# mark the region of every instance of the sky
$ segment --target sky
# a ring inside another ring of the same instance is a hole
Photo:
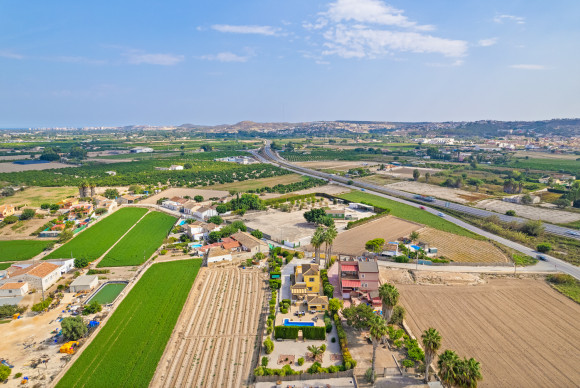
[[[133,1],[78,1],[0,0],[0,128],[108,126],[133,125],[230,124],[245,120],[260,122],[338,120],[398,121],[529,120],[580,117],[580,0],[392,0],[357,0]]]

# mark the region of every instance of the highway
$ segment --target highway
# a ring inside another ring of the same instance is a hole
[[[354,180],[351,186],[347,183],[350,179],[324,173],[314,170],[294,165],[286,161],[270,148],[270,143],[268,140],[265,145],[260,151],[254,150],[250,152],[260,161],[266,163],[274,164],[291,171],[307,176],[331,180],[335,183],[354,188],[358,188],[366,192],[415,207],[423,206],[425,211],[437,215],[442,212],[437,209],[431,208],[426,204],[419,204],[409,201],[403,198],[412,199],[414,195],[404,192],[370,184]],[[482,236],[500,243],[529,256],[536,257],[538,253],[532,249],[520,244],[488,232],[449,215],[445,215],[446,220]],[[580,280],[580,268],[561,260],[551,256],[543,254],[546,260],[540,267],[545,268],[539,272],[544,272],[548,266],[560,271],[571,275]],[[445,201],[436,200],[434,203],[451,209],[483,217],[498,214],[480,209],[476,209],[466,206],[450,203],[447,207]],[[517,217],[507,217],[511,219],[524,220]],[[566,235],[564,232],[554,234]],[[485,267],[480,267],[484,273]],[[546,224],[546,230],[548,231],[548,224]]]

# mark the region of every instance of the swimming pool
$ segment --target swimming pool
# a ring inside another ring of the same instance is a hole
[[[193,248],[198,248],[202,247],[202,244],[194,244],[190,246]]]
[[[315,325],[314,322],[310,321],[290,321],[289,319],[285,319],[284,322],[284,326],[313,326]]]
[[[413,249],[417,250],[421,250],[422,248],[420,246],[414,245],[410,245]]]

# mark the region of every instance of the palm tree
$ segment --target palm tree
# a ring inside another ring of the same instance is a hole
[[[324,242],[324,228],[320,226],[316,229],[316,230],[313,236],[312,235],[311,244],[315,250],[315,262],[320,265],[320,248]]]
[[[430,328],[425,330],[421,337],[425,352],[425,382],[428,383],[430,379],[429,370],[431,364],[441,345],[441,336],[436,329]]]
[[[371,338],[373,347],[372,362],[372,373],[371,382],[375,382],[376,353],[379,344],[383,338],[387,335],[388,331],[387,326],[384,320],[379,317],[374,315],[370,322],[370,326],[369,331]]]
[[[480,365],[481,364],[472,358],[468,359],[464,358],[465,359],[459,361],[457,365],[458,365],[457,380],[456,384],[462,387],[469,388],[477,388],[478,382],[483,379],[481,372]]]
[[[86,197],[85,192],[86,194],[86,190],[88,186],[88,185],[86,181],[84,181],[79,185],[78,190],[79,188],[79,197],[83,198]]]
[[[324,241],[326,245],[325,260],[325,264],[326,268],[328,268],[330,264],[332,251],[332,245],[335,238],[337,237],[338,233],[335,226],[333,225],[332,225],[325,230],[324,235]]]
[[[379,288],[379,295],[382,301],[382,309],[384,320],[388,323],[390,320],[392,314],[393,308],[397,305],[399,297],[399,292],[395,286],[387,283],[383,283]]]
[[[312,353],[313,358],[316,360],[321,356],[324,352],[322,348],[314,345],[311,345],[307,347],[307,350]]]
[[[457,381],[457,366],[460,361],[459,358],[455,352],[450,350],[446,350],[441,354],[440,354],[437,362],[439,370],[438,374],[440,378],[443,385],[449,387],[453,386]]]

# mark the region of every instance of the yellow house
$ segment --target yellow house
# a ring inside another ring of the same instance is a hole
[[[294,280],[294,284],[290,287],[293,299],[302,299],[309,295],[320,295],[320,272],[318,264],[303,264],[295,267]]]
[[[324,296],[314,295],[308,295],[306,298],[308,309],[309,311],[313,311],[322,312],[328,309],[328,304],[329,302],[328,297]]]
[[[14,206],[7,204],[5,205],[0,205],[0,218],[4,218],[5,217],[14,215],[15,211],[15,210]]]
[[[68,209],[69,208],[72,206],[80,204],[79,203],[79,199],[77,198],[67,198],[60,201],[56,204],[58,204],[60,208]]]

